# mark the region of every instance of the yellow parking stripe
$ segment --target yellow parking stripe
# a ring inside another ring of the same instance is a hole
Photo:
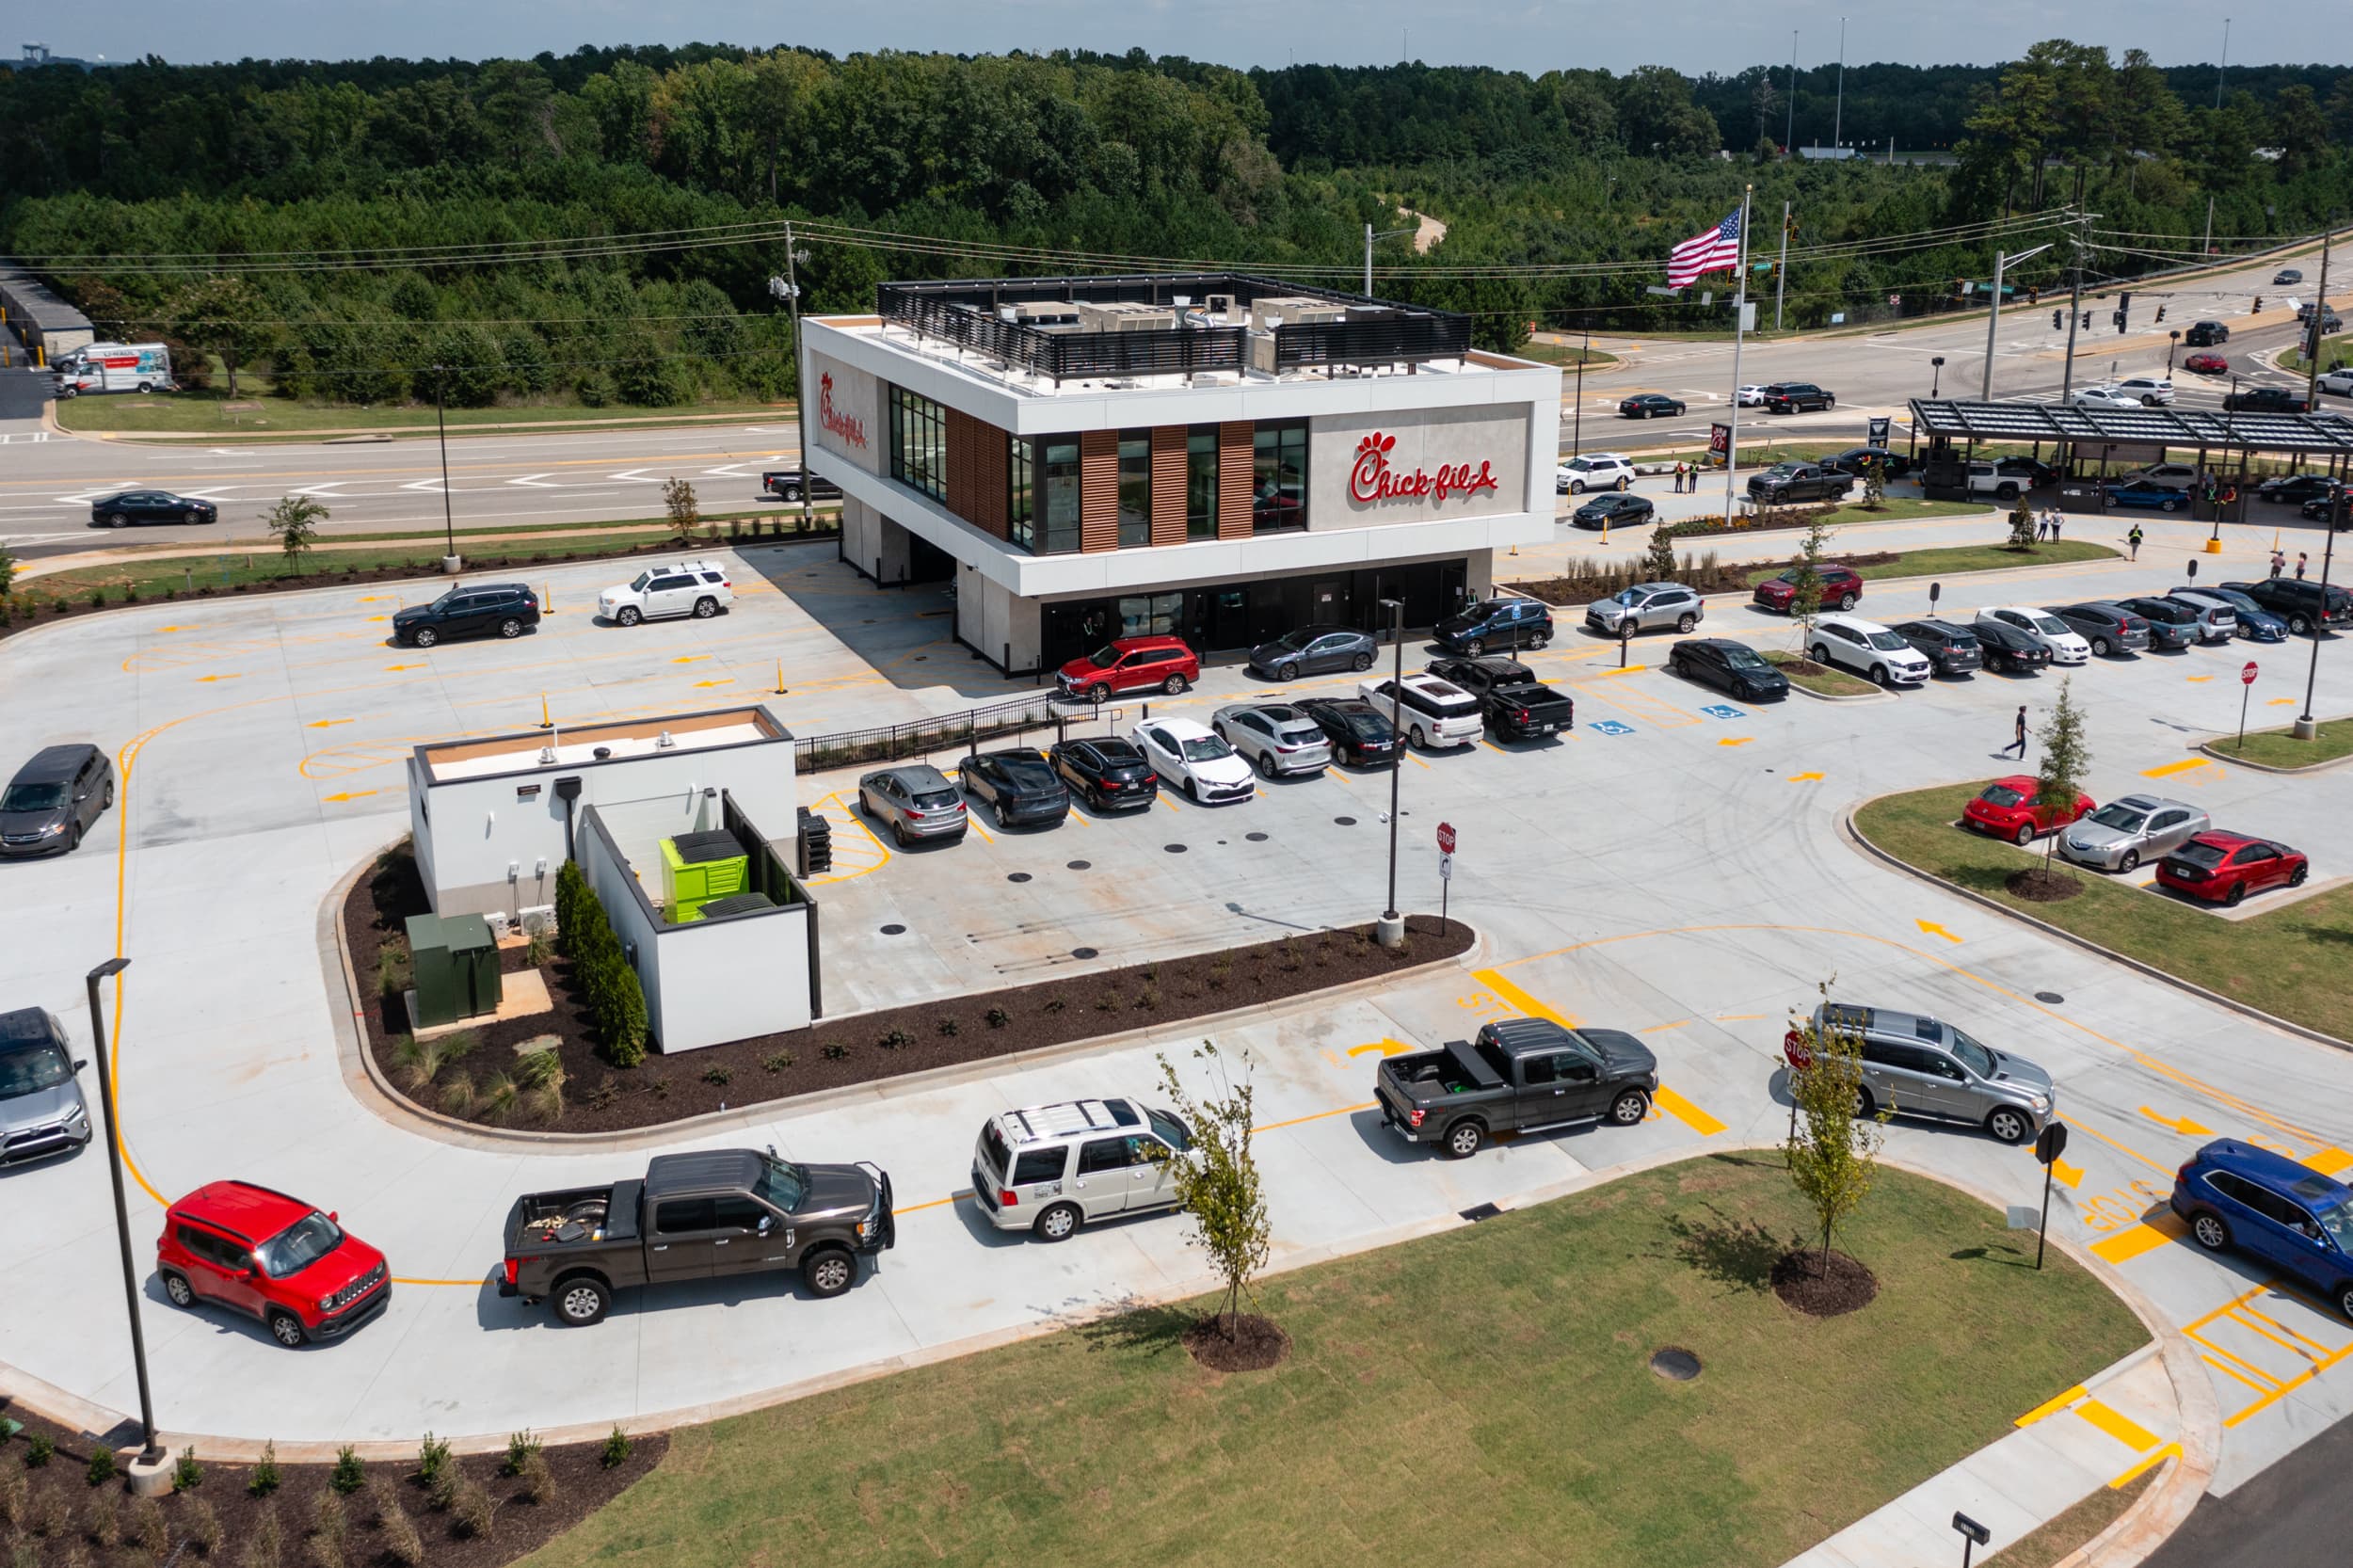
[[[2142,1474],[2167,1460],[2181,1457],[2183,1450],[2178,1441],[2166,1444],[2153,1451],[2108,1483],[2109,1489],[2121,1489]]]
[[[2094,1427],[2137,1452],[2145,1453],[2159,1445],[2160,1439],[2134,1421],[2097,1399],[2084,1400],[2074,1413]]]
[[[1575,1029],[1577,1021],[1575,1016],[1557,1012],[1502,976],[1499,971],[1492,968],[1473,972],[1473,979],[1505,1003],[1525,1016],[1545,1018],[1564,1028]]]
[[[2330,1146],[2319,1149],[2304,1159],[2303,1163],[2323,1175],[2334,1176],[2353,1166],[2353,1152],[2341,1147]]]
[[[2023,1429],[2059,1412],[2086,1395],[2088,1391],[2085,1385],[2078,1384],[2015,1419],[2014,1426]]]
[[[1726,1131],[1725,1125],[1662,1083],[1655,1092],[1653,1097],[1657,1106],[1703,1136],[1711,1136]]]
[[[2180,1240],[2183,1232],[2179,1223],[2169,1213],[2156,1222],[2138,1224],[2091,1244],[2089,1249],[2093,1254],[2111,1265],[2120,1265]]]

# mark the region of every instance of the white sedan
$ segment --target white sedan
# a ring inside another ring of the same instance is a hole
[[[1195,721],[1175,718],[1143,721],[1132,728],[1128,737],[1152,765],[1158,775],[1197,803],[1208,804],[1251,798],[1256,789],[1252,768],[1226,742]]]
[[[2095,386],[2077,390],[2071,398],[2072,405],[2077,408],[2097,409],[2137,410],[2143,408],[2140,396],[2113,386]]]
[[[2040,609],[2011,606],[1981,609],[1976,616],[1977,622],[1994,621],[2019,632],[2050,651],[2054,664],[2073,665],[2087,664],[2091,654],[2089,642],[2057,616]]]
[[[1736,403],[1741,407],[1764,407],[1767,388],[1761,384],[1738,386],[1736,392]]]

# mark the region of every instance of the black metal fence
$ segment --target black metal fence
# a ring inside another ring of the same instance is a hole
[[[928,758],[935,753],[963,753],[983,741],[1025,736],[1032,730],[1047,731],[1041,742],[1058,741],[1072,732],[1113,731],[1125,715],[1125,709],[1068,704],[1052,692],[1040,693],[960,712],[888,727],[799,738],[796,744],[796,773],[810,774],[856,765]]]
[[[887,284],[878,289],[878,312],[885,319],[936,339],[1018,365],[1055,379],[1163,374],[1185,374],[1239,369],[1244,353],[1244,329],[1240,327],[1106,332],[1046,331],[973,309],[934,293]]]

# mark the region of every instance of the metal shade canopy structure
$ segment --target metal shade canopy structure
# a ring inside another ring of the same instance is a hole
[[[1909,405],[1915,435],[1956,441],[2060,442],[2080,446],[2133,445],[2273,454],[2343,460],[2353,457],[2353,419],[2339,413],[2229,413],[2160,408],[2127,409],[2088,408],[2066,404],[1913,399]]]

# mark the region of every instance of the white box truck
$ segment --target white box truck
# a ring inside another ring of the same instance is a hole
[[[92,392],[150,392],[174,390],[168,351],[163,343],[130,344],[98,343],[79,349],[57,365],[59,398]]]

